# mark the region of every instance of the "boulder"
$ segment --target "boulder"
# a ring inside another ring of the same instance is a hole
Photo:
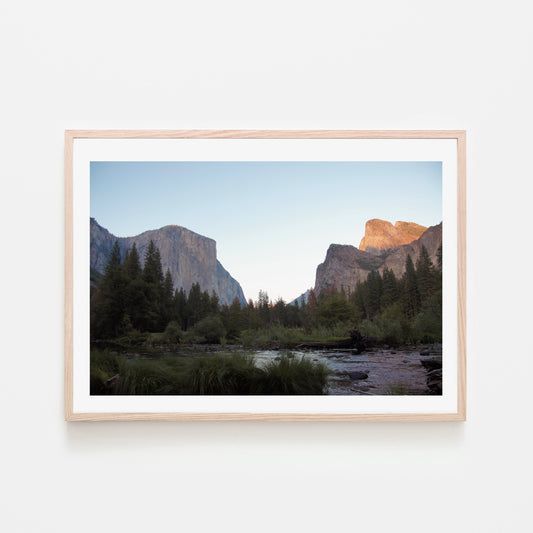
[[[355,381],[362,380],[364,380],[368,378],[368,374],[367,374],[364,372],[357,371],[353,371],[351,372],[347,372],[347,373],[350,378],[351,379]]]

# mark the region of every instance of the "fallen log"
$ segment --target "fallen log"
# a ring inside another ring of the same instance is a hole
[[[352,344],[351,339],[344,339],[346,340],[323,342],[304,342],[297,345],[296,348],[305,348],[317,349],[340,348],[351,348]]]
[[[120,379],[120,375],[116,374],[102,383],[101,392],[110,394],[109,393],[114,390]]]

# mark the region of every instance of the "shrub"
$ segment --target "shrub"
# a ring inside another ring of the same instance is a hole
[[[225,336],[226,332],[222,321],[220,317],[212,315],[201,320],[186,334],[185,339],[189,342],[201,344],[220,344],[221,338]]]
[[[381,339],[382,331],[377,322],[368,319],[364,319],[359,326],[359,330],[362,335],[370,337],[374,337],[380,339]]]
[[[397,346],[412,339],[412,333],[409,321],[403,314],[400,305],[397,303],[390,306],[379,316],[371,320],[366,319],[361,322],[359,330],[363,335],[376,338],[380,342],[393,346]]]
[[[124,335],[116,339],[116,343],[120,345],[124,348],[130,347],[135,345],[139,345],[151,339],[152,334],[145,332],[140,332],[137,330],[133,329],[126,335]]]
[[[180,327],[179,323],[176,321],[172,321],[168,323],[168,324],[164,332],[164,338],[166,343],[176,344],[180,342],[184,334]]]
[[[166,337],[164,332],[156,332],[154,333],[150,333],[148,336],[148,343],[151,344],[162,344],[166,343]]]
[[[423,342],[442,342],[442,294],[440,291],[430,298],[429,298],[422,308],[420,313],[416,316],[414,324],[414,329],[417,339]]]

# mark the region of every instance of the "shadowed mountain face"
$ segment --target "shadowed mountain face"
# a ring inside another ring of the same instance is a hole
[[[386,267],[392,270],[398,278],[402,276],[405,270],[405,263],[409,254],[415,264],[424,245],[427,249],[433,264],[437,265],[437,252],[442,243],[442,223],[424,230],[417,240],[411,239],[408,244],[389,246],[391,241],[381,241],[387,243],[384,251],[380,251],[374,248],[372,252],[361,250],[353,246],[333,244],[328,249],[325,261],[317,267],[315,285],[315,291],[318,295],[323,290],[333,287],[338,289],[342,287],[348,292],[353,291],[358,283],[366,280],[368,275],[371,271],[383,272]],[[411,223],[397,223],[395,224],[408,224],[415,233],[420,231],[421,226]],[[391,228],[396,229],[392,224],[386,222]]]
[[[222,304],[231,304],[236,297],[244,305],[246,301],[241,286],[224,268],[216,258],[216,241],[195,233],[183,227],[173,225],[154,230],[148,231],[133,237],[116,237],[97,223],[95,219],[91,218],[90,227],[90,267],[102,274],[116,239],[119,243],[122,259],[135,242],[143,266],[145,252],[151,240],[160,251],[163,273],[169,268],[175,288],[183,288],[188,292],[194,283],[199,283],[202,291],[215,292],[219,297]]]

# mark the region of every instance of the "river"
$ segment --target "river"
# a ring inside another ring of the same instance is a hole
[[[440,347],[423,348],[383,349],[356,354],[353,350],[336,350],[290,351],[296,357],[306,357],[325,364],[331,372],[329,380],[329,395],[384,395],[389,394],[412,395],[425,395],[430,394],[427,383],[428,372],[421,362],[429,359],[428,354],[434,360],[440,356]],[[259,363],[268,361],[279,356],[281,352],[270,350],[254,352],[255,359]],[[349,374],[362,373],[367,375],[367,379],[351,379]]]

